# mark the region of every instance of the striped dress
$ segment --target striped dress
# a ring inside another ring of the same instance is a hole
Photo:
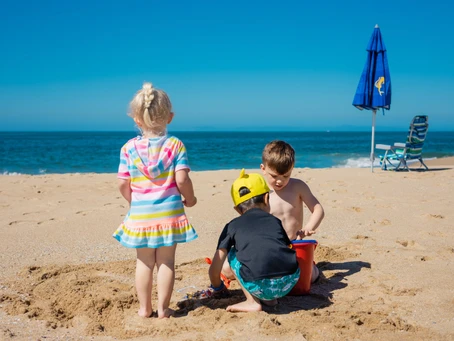
[[[130,248],[157,248],[187,242],[198,238],[197,233],[187,219],[181,197],[175,181],[175,173],[180,170],[189,169],[188,160],[185,146],[178,138],[171,136],[165,136],[157,138],[144,138],[140,136],[128,141],[121,149],[118,179],[130,179],[131,195],[131,203],[129,211],[121,224],[113,235],[123,246]]]

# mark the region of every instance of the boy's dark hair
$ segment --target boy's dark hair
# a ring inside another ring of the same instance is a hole
[[[279,140],[274,140],[266,145],[262,153],[262,161],[263,165],[268,167],[276,171],[280,175],[288,173],[294,166],[295,162],[295,152],[291,145],[283,141]]]
[[[260,206],[261,204],[265,204],[265,197],[266,193],[259,195],[251,198],[251,199],[245,201],[245,202],[238,204],[238,209],[243,213],[252,208],[254,208]],[[241,187],[239,191],[239,193],[240,197],[250,193],[250,190],[246,187]]]

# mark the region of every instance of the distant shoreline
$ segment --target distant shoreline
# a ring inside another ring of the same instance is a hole
[[[454,156],[452,157],[448,157],[438,158],[427,160],[423,159],[429,170],[434,166],[441,166],[450,168],[454,168]],[[32,174],[18,173],[12,173],[0,174],[0,176],[41,176],[52,175],[75,174],[116,174],[116,172],[106,173],[84,172],[55,173]],[[330,167],[322,168],[300,167],[295,167],[295,169],[311,169],[315,170],[328,169],[367,169],[367,167]],[[214,172],[233,171],[241,168],[232,168],[232,169],[198,170],[192,172],[198,173],[209,172]],[[417,161],[408,165],[412,169],[416,169],[421,167],[420,163]],[[381,170],[379,166],[374,166],[374,170]],[[252,169],[254,168],[246,167],[248,169]],[[257,166],[257,170],[259,169]]]
[[[187,150],[190,166],[193,171],[218,170],[246,168],[252,169],[260,166],[263,147],[272,140],[283,140],[292,145],[296,154],[295,167],[320,169],[325,168],[370,168],[370,149],[371,137],[369,132],[340,133],[288,132],[277,133],[269,132],[172,132],[168,134],[175,136],[183,142]],[[125,142],[137,136],[139,132],[56,132],[58,133],[46,132],[42,133],[0,133],[0,174],[27,174],[104,173],[116,172],[118,168],[119,152]],[[432,133],[425,144],[422,156],[428,161],[434,158],[454,157],[454,133]],[[405,141],[406,133],[377,133],[375,141],[381,144],[392,144],[399,141]],[[380,156],[385,153],[377,149],[374,167],[380,167]]]
[[[241,129],[233,130],[210,130],[204,129],[182,130],[169,130],[169,134],[178,133],[321,133],[325,134],[334,133],[371,133],[370,126],[368,129],[352,130],[332,130],[334,129],[326,130],[266,130],[268,129],[256,130]],[[0,134],[15,133],[80,133],[127,133],[138,134],[138,131],[134,130],[105,130],[101,131],[97,130],[76,130],[78,131],[70,130],[66,131],[62,130],[58,130],[54,131],[50,130],[46,131],[19,131],[12,130],[8,131],[0,131]],[[376,133],[408,133],[407,127],[402,129],[388,130],[376,130]],[[454,130],[430,130],[430,132],[439,133],[452,133]]]

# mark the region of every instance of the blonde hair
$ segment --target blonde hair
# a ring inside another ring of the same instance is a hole
[[[275,171],[281,175],[285,174],[291,170],[294,166],[295,162],[295,152],[291,145],[283,141],[278,140],[274,140],[266,145],[262,153],[262,161],[263,165],[267,166]]]
[[[172,108],[170,100],[167,94],[162,90],[157,89],[153,87],[152,83],[148,82],[145,82],[141,90],[137,91],[129,106],[130,108],[129,116],[142,124],[142,129],[145,130],[151,131],[165,127],[172,111]]]

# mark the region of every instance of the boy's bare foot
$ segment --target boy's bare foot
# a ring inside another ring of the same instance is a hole
[[[264,305],[271,307],[276,306],[278,303],[277,299],[274,299],[270,300],[260,300],[260,302]]]
[[[168,308],[163,311],[161,312],[158,311],[158,318],[169,318],[170,316],[174,316],[175,312],[173,309]]]
[[[234,305],[228,306],[225,311],[234,312],[251,312],[262,311],[262,306],[256,302],[245,301]]]

